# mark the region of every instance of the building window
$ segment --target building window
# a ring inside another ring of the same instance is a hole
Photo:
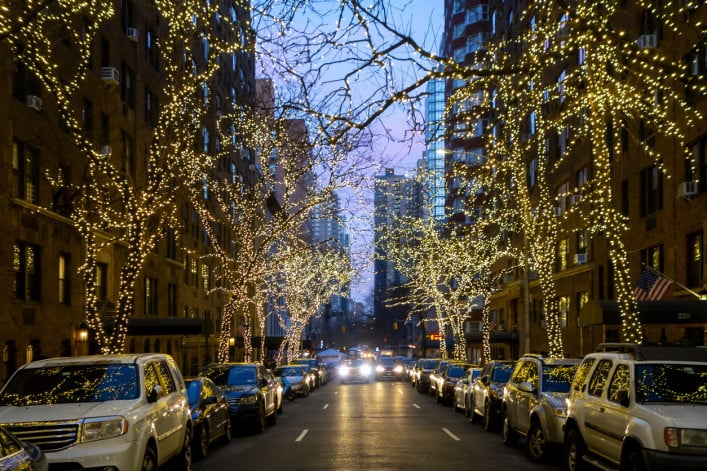
[[[703,280],[703,233],[701,231],[687,235],[687,243],[686,278],[688,287],[698,287],[702,290]]]
[[[70,305],[70,258],[69,254],[61,253],[58,259],[58,302],[60,303]]]
[[[18,241],[13,244],[13,267],[15,274],[15,298],[25,301],[39,301],[41,293],[41,284],[40,248],[34,245]]]
[[[178,288],[177,284],[169,283],[168,286],[168,310],[167,314],[171,317],[177,317],[178,313]]]
[[[201,274],[202,288],[205,290],[209,290],[211,287],[211,266],[206,263],[202,263],[201,268]]]
[[[39,160],[37,151],[33,148],[15,140],[13,143],[13,196],[24,200],[34,204],[38,204],[38,189],[39,179],[38,162]]]
[[[196,287],[198,286],[198,267],[199,263],[197,259],[193,258],[190,261],[190,285]]]
[[[107,280],[108,266],[106,263],[102,263],[98,262],[100,263],[96,263],[96,285],[95,294],[98,302],[103,302],[107,300]]]
[[[562,239],[558,241],[557,260],[557,267],[558,271],[566,270],[568,268],[569,250],[569,239]]]
[[[662,172],[657,165],[653,165],[641,171],[640,212],[641,218],[653,214],[662,209],[663,203],[662,193],[663,189],[662,176]]]
[[[145,277],[144,295],[145,309],[145,316],[156,316],[158,311],[157,286],[157,279],[155,278]]]
[[[122,64],[120,78],[121,78],[120,83],[121,98],[124,103],[133,108],[134,108],[135,104],[135,91],[133,81],[133,71],[124,61]]]
[[[159,109],[159,104],[157,98],[153,92],[146,87],[145,90],[145,122],[152,127],[156,127],[158,123]]]
[[[482,21],[488,21],[489,17],[489,9],[488,5],[484,4],[475,5],[466,11],[466,23],[471,24],[476,23]]]
[[[568,314],[570,310],[570,296],[563,296],[559,297],[558,304],[558,311],[560,327],[562,328],[566,328],[568,324]]]
[[[652,268],[658,272],[662,274],[664,267],[663,246],[660,244],[655,246],[646,248],[641,250],[641,258],[642,266],[644,266]]]

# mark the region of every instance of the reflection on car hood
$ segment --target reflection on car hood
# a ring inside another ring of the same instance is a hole
[[[225,395],[230,398],[236,398],[245,395],[249,393],[255,393],[258,389],[257,387],[249,385],[243,385],[239,386],[235,385],[228,385],[224,386],[220,386]]]
[[[113,401],[90,403],[47,405],[24,406],[14,407],[9,406],[5,407],[0,407],[0,423],[11,423],[37,421],[63,421],[84,418],[119,415],[128,416],[131,412],[141,401],[131,400],[129,401]]]
[[[547,392],[541,394],[547,401],[551,403],[552,406],[556,408],[563,409],[566,407],[566,400],[568,396],[568,393],[556,392]]]
[[[670,403],[663,403],[657,404],[638,404],[636,408],[645,410],[645,414],[655,415],[661,417],[665,420],[666,424],[671,422],[676,426],[682,428],[694,428],[705,429],[705,416],[707,412],[707,406],[700,404]]]

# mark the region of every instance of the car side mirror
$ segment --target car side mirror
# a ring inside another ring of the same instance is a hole
[[[629,391],[625,389],[622,389],[617,391],[617,396],[619,404],[624,407],[628,407],[630,403],[630,400]]]
[[[490,379],[488,375],[487,377],[486,375],[481,378],[480,377],[480,382],[486,386],[490,383]]]
[[[163,395],[162,388],[160,385],[155,385],[149,393],[147,397],[148,403],[153,403],[155,402]]]
[[[521,391],[534,394],[536,393],[536,391],[531,382],[522,382],[518,384],[518,389]]]

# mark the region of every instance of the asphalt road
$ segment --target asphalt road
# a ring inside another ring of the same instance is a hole
[[[525,470],[561,470],[559,461],[543,464],[532,463],[526,456],[523,447],[510,448],[503,445],[500,434],[484,432],[479,425],[470,423],[461,413],[454,412],[452,408],[435,403],[431,396],[419,393],[406,382],[376,382],[369,384],[340,384],[336,379],[315,391],[308,397],[285,403],[277,424],[269,427],[263,434],[237,433],[229,445],[212,447],[206,459],[193,463],[193,471],[231,469],[272,470],[406,470],[433,470],[472,469],[476,471],[520,469]]]

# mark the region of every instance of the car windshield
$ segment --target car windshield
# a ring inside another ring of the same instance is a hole
[[[383,366],[390,367],[394,366],[395,362],[392,357],[381,357],[378,363]]]
[[[465,369],[463,366],[459,366],[456,365],[448,367],[447,376],[455,378],[454,377],[458,378],[463,376]]]
[[[424,362],[423,368],[426,369],[434,369],[438,366],[439,362],[438,360],[428,360]]]
[[[566,365],[550,365],[546,364],[543,366],[542,389],[545,392],[551,392],[568,393],[570,388],[573,377],[578,365],[574,364]]]
[[[512,372],[513,372],[514,366],[513,364],[498,364],[494,369],[492,375],[492,381],[499,383],[506,383],[509,379]]]
[[[87,364],[83,365],[67,365],[38,368],[28,368],[18,371],[4,389],[0,398],[0,406],[22,406],[112,401],[116,400],[132,400],[138,398],[138,378],[136,365],[131,364]]]
[[[666,402],[707,404],[707,365],[679,364],[637,364],[636,369],[636,402]]]
[[[200,374],[212,380],[217,386],[235,386],[256,384],[256,373],[254,368],[248,367],[230,366],[232,367],[217,367],[207,369]]]
[[[297,376],[303,376],[303,372],[301,367],[279,367],[274,370],[274,376],[279,377],[286,376],[284,377]]]

